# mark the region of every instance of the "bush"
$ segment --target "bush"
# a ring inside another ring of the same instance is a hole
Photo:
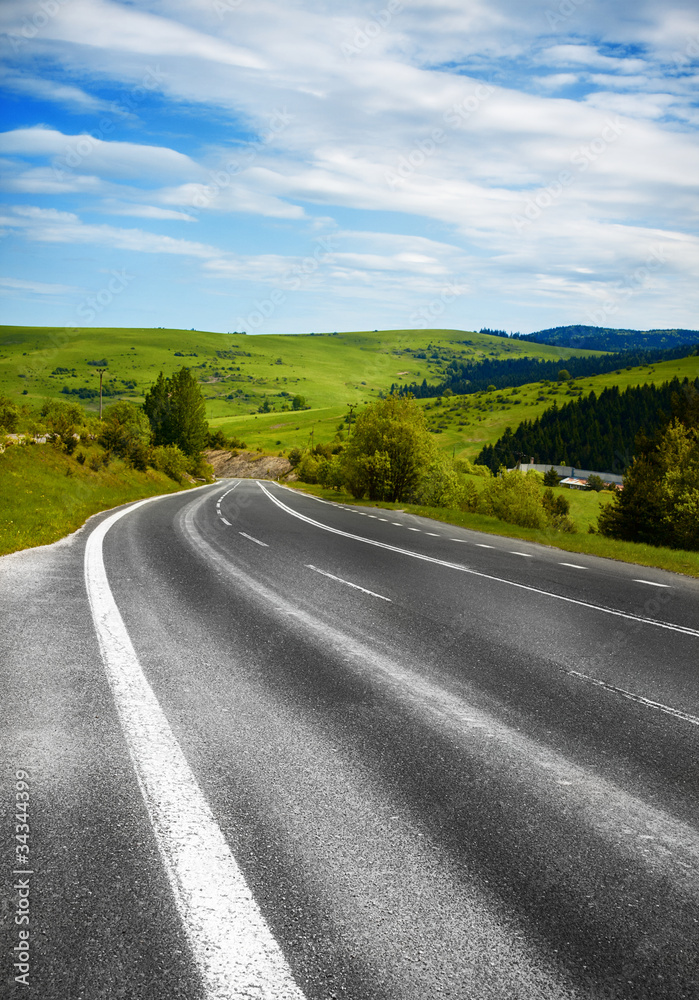
[[[288,459],[292,467],[293,468],[297,468],[302,459],[303,455],[302,451],[297,447],[293,447],[288,454]]]
[[[188,461],[187,457],[177,445],[169,444],[171,445],[159,446],[154,449],[152,459],[154,467],[176,481],[181,482],[187,470]]]
[[[19,418],[19,409],[10,399],[4,396],[0,396],[0,430],[8,433],[12,433],[16,431]]]
[[[297,466],[297,474],[300,480],[307,483],[312,484],[318,483],[318,475],[320,463],[318,457],[310,453],[306,453]]]
[[[588,487],[596,492],[601,492],[604,488],[604,483],[601,477],[595,474],[589,476],[587,481]]]
[[[546,526],[547,518],[541,500],[539,486],[534,480],[522,475],[519,471],[504,472],[488,481],[480,497],[479,510],[483,513],[494,515],[500,519],[524,527],[541,528]]]
[[[149,420],[144,411],[132,403],[124,401],[115,404],[106,411],[98,442],[108,452],[112,452],[124,458],[132,467],[142,471],[146,470],[150,456],[151,432]]]

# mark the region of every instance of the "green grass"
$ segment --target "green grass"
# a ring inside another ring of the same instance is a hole
[[[333,407],[342,410],[347,403],[361,404],[387,391],[393,383],[443,379],[448,362],[456,358],[472,360],[485,357],[536,357],[563,360],[575,353],[596,354],[505,339],[472,332],[443,330],[359,332],[296,336],[242,336],[197,331],[146,329],[79,329],[14,327],[0,327],[0,392],[29,403],[61,395],[62,386],[99,388],[97,370],[86,362],[107,359],[109,369],[104,379],[115,378],[120,398],[140,399],[162,369],[167,376],[185,364],[199,377],[207,404],[207,416],[214,426],[225,426],[231,417],[254,414],[266,397],[278,413],[297,394],[303,395],[314,409]],[[423,359],[416,358],[414,351],[431,355]],[[135,389],[126,389],[124,382],[136,382]],[[99,403],[91,402],[86,408],[96,411]]]
[[[331,490],[320,486],[300,483],[289,483],[293,487],[336,502],[398,510],[434,520],[485,533],[534,542],[570,552],[592,555],[669,571],[699,578],[699,553],[610,539],[598,534],[587,534],[588,525],[596,521],[600,506],[611,501],[612,495],[606,492],[598,493],[558,489],[570,502],[570,515],[579,530],[577,534],[562,533],[549,529],[531,529],[509,524],[492,516],[450,509],[425,507],[411,504],[357,501],[348,494]],[[478,477],[469,477],[480,488],[484,481]]]
[[[114,459],[106,469],[95,472],[50,445],[15,445],[7,448],[0,456],[0,554],[54,542],[79,528],[91,515],[124,503],[185,488],[163,474],[152,470],[141,472],[128,468],[122,461]],[[77,449],[90,454],[92,450],[83,448]]]
[[[524,420],[533,420],[540,416],[556,401],[559,407],[592,391],[598,395],[605,389],[617,385],[622,392],[630,386],[649,384],[661,384],[675,377],[695,379],[699,374],[699,358],[694,356],[686,358],[628,369],[597,376],[577,379],[570,382],[550,384],[532,383],[516,388],[445,398],[440,405],[433,399],[420,402],[425,410],[429,429],[438,435],[439,446],[459,458],[474,460],[484,445],[496,443],[509,425],[513,430]]]

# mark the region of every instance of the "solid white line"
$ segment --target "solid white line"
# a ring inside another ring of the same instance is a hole
[[[638,583],[670,589],[670,585],[665,584],[647,580],[640,579],[636,579],[633,581]]]
[[[579,564],[574,564],[566,562],[560,562],[559,564],[566,567],[586,570],[588,568]]]
[[[258,480],[258,485],[275,504],[293,516],[323,530],[367,544],[413,558],[439,565],[480,578],[486,579],[552,599],[572,604],[603,613],[644,624],[669,630],[699,638],[699,631],[688,627],[644,617],[543,590],[538,588],[477,571],[461,564],[454,563],[431,556],[351,533],[316,521],[292,509],[274,496]]]
[[[255,995],[266,1000],[305,1000],[239,869],[154,694],[145,677],[111,591],[104,566],[102,544],[107,531],[120,518],[154,497],[118,512],[100,523],[88,538],[85,553],[85,581],[101,653],[121,724],[182,923],[203,983],[205,1000],[227,1000]]]
[[[239,534],[244,537],[262,547],[269,547],[268,544],[263,542],[244,532],[240,531],[239,530]]]
[[[310,564],[306,564],[306,567],[324,576],[370,595],[391,603],[393,603],[391,599],[360,586],[330,573],[322,570]]]
[[[589,676],[574,670],[565,670],[569,675],[577,677],[597,686],[601,687],[611,692],[648,707],[656,709],[675,717],[699,726],[699,718],[671,707],[646,698],[623,689],[617,687],[606,682]]]

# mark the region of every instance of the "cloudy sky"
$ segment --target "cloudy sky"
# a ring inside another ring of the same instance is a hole
[[[131,0],[4,0],[0,6],[4,116],[0,145],[3,253],[0,283],[3,323],[79,326],[161,326],[255,333],[439,327],[530,331],[570,323],[639,328],[699,327],[699,150],[699,7],[691,0]]]

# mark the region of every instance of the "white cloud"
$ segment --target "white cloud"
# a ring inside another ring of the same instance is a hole
[[[44,283],[19,279],[7,278],[0,277],[0,287],[12,291],[29,291],[41,295],[49,295],[76,294],[81,292],[80,288],[68,285]]]
[[[61,180],[78,168],[88,168],[90,172],[112,177],[166,181],[173,177],[186,178],[202,177],[204,171],[191,158],[171,148],[117,141],[110,141],[87,134],[68,135],[54,129],[39,127],[31,127],[0,133],[0,152],[19,156],[51,158],[55,180]]]

